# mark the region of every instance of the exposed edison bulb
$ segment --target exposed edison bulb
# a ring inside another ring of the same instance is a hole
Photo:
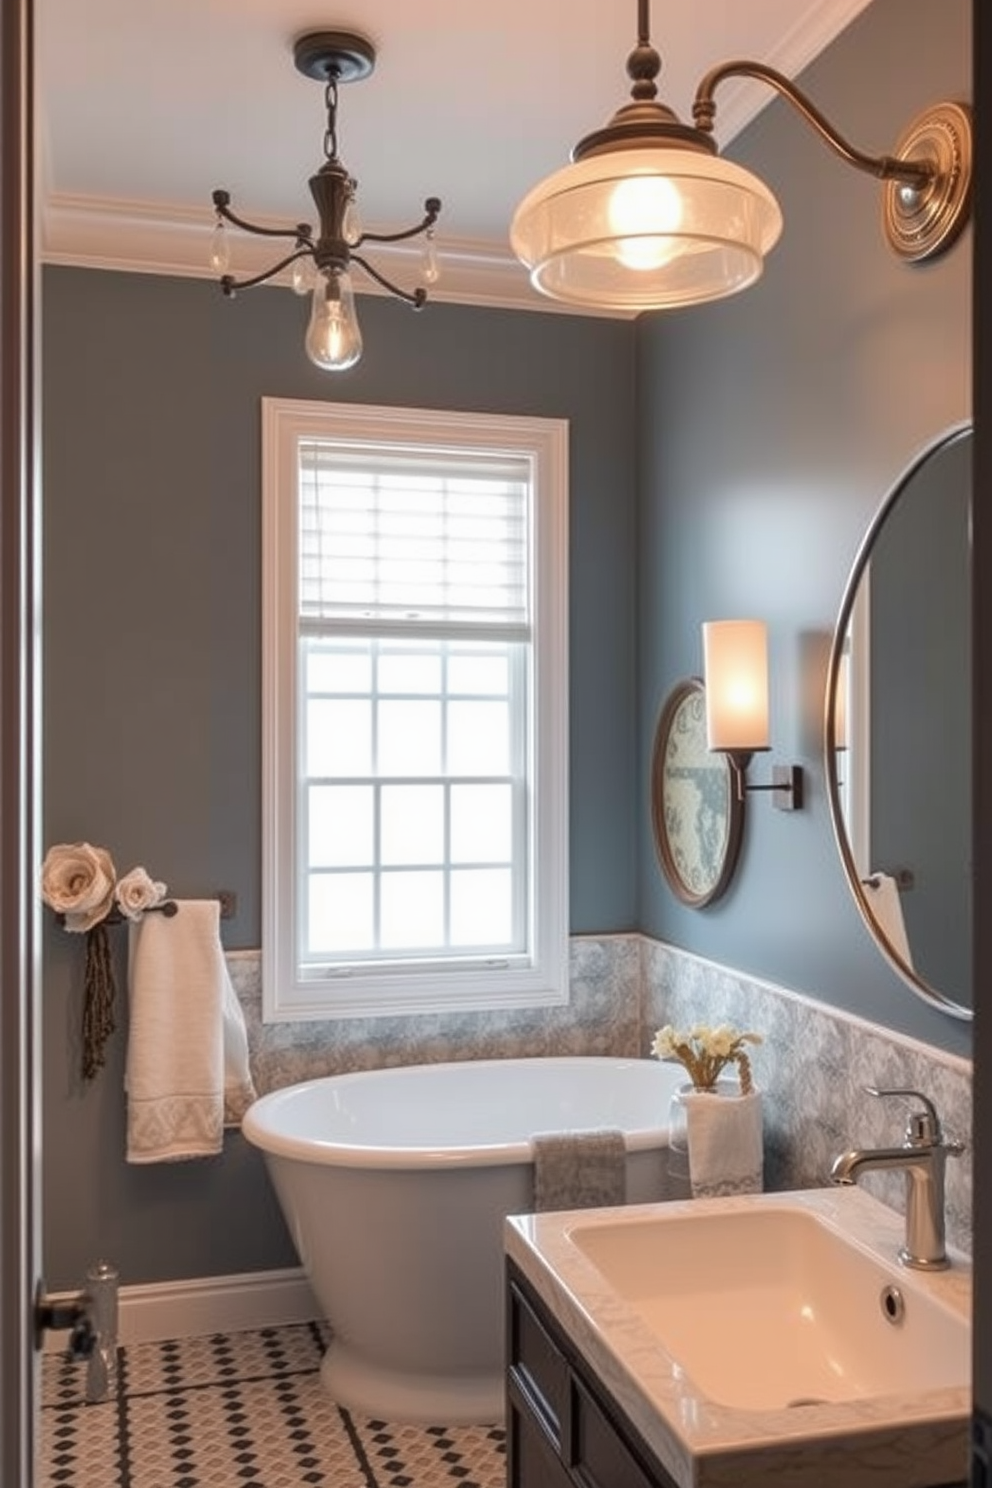
[[[425,283],[432,285],[437,283],[440,277],[440,268],[438,258],[435,235],[433,229],[428,229],[425,235],[423,257],[422,277]]]
[[[669,236],[678,231],[682,220],[682,204],[679,192],[671,181],[663,176],[632,176],[620,182],[613,190],[608,209],[610,228],[621,238],[615,247],[616,256],[625,267],[638,271],[649,271],[659,268],[677,256],[681,250],[678,240]]]
[[[228,235],[224,221],[219,216],[212,233],[210,242],[209,263],[211,271],[217,274],[223,274],[227,272],[230,266],[230,248]]]
[[[356,312],[350,276],[346,270],[332,268],[318,271],[313,292],[311,314],[305,342],[307,354],[313,363],[324,370],[344,370],[356,364],[362,353],[362,339]]]

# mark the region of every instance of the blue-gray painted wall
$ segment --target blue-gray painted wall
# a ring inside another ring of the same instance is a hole
[[[228,948],[260,945],[260,685],[259,414],[262,395],[566,417],[570,427],[570,741],[571,925],[574,932],[632,929],[636,910],[634,490],[634,328],[611,320],[433,305],[419,314],[384,298],[360,300],[366,355],[354,371],[334,379],[310,366],[301,350],[307,305],[284,290],[265,289],[228,303],[210,282],[50,267],[43,281],[44,590],[44,842],[86,840],[109,847],[120,872],[139,862],[182,898],[228,888],[238,895],[238,915],[223,927]],[[133,1168],[123,1162],[123,1030],[111,1039],[107,1069],[85,1090],[78,1078],[83,946],[45,917],[44,1152],[45,1268],[50,1286],[70,1286],[97,1254],[110,1254],[132,1282],[253,1270],[295,1260],[256,1154],[232,1138],[220,1160]],[[124,929],[114,931],[122,986]]]

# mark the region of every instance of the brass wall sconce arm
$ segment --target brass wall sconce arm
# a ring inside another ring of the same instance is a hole
[[[968,106],[944,101],[916,116],[897,143],[894,154],[869,155],[846,140],[802,89],[776,69],[756,61],[735,58],[710,69],[698,85],[692,109],[696,129],[711,136],[716,120],[715,90],[728,78],[745,77],[769,85],[799,113],[834,153],[851,166],[886,183],[883,205],[883,225],[888,244],[897,255],[913,263],[932,257],[949,248],[966,223],[970,207],[972,172],[972,116]]]

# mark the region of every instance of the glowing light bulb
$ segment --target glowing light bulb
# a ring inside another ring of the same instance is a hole
[[[311,314],[305,342],[307,354],[313,363],[324,370],[344,370],[356,364],[362,353],[362,339],[356,313],[350,275],[343,269],[319,270],[313,292]]]
[[[230,248],[228,235],[224,221],[218,218],[212,233],[210,242],[209,261],[210,269],[217,274],[223,274],[227,272],[230,266]]]
[[[620,238],[615,247],[616,256],[625,267],[638,271],[648,271],[659,268],[682,252],[678,240],[670,236],[678,231],[682,220],[682,204],[679,192],[668,178],[655,176],[635,176],[623,180],[614,188],[608,210],[610,228]]]

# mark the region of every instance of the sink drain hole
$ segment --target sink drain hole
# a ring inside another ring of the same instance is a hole
[[[905,1314],[905,1303],[902,1293],[896,1286],[886,1285],[880,1293],[880,1306],[884,1317],[890,1324],[897,1325],[902,1322]]]
[[[810,1396],[812,1397],[798,1397],[785,1403],[787,1409],[829,1404],[825,1399]]]

